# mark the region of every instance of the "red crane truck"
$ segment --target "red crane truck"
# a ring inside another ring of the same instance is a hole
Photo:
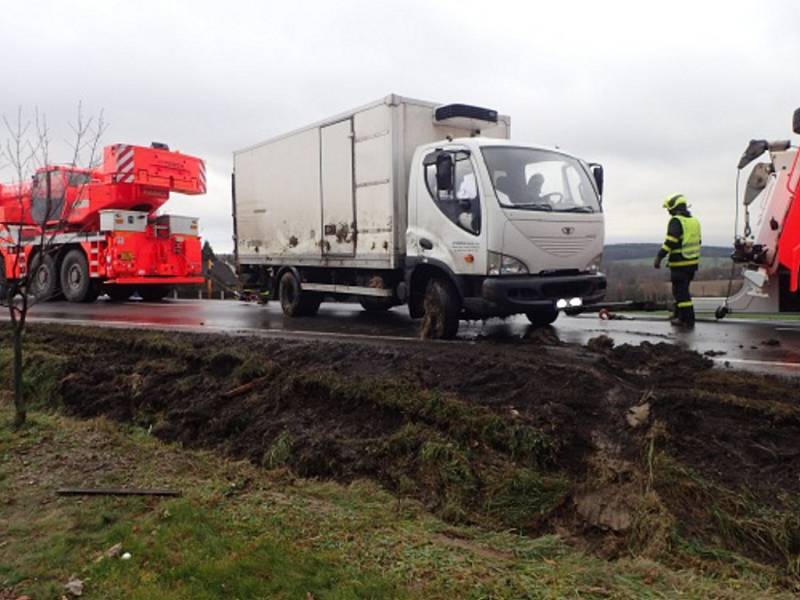
[[[105,148],[101,168],[83,169],[66,166],[46,166],[36,171],[31,181],[20,185],[0,185],[0,289],[9,281],[30,274],[29,291],[38,298],[46,300],[62,297],[71,302],[92,302],[103,292],[117,300],[128,298],[136,291],[145,300],[157,300],[164,297],[174,285],[203,283],[201,247],[197,218],[158,214],[172,191],[193,195],[206,192],[205,165],[201,159],[172,151],[164,144],[153,143],[151,147],[117,144]]]

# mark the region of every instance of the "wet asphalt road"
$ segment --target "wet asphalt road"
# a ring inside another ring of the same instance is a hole
[[[284,317],[277,302],[265,306],[235,301],[201,300],[168,300],[158,303],[146,303],[134,300],[123,303],[113,303],[102,299],[93,304],[47,303],[33,306],[30,315],[32,321],[55,321],[75,324],[191,331],[222,332],[300,338],[360,339],[388,343],[415,343],[418,335],[418,323],[409,318],[405,307],[397,307],[386,313],[367,313],[357,304],[324,303],[316,317],[289,319]],[[681,344],[703,353],[709,351],[722,352],[713,359],[721,366],[800,375],[800,321],[748,321],[728,319],[721,321],[700,321],[692,332],[676,331],[665,319],[646,316],[623,320],[602,321],[594,314],[575,317],[561,315],[552,327],[561,341],[581,344],[602,333],[611,336],[617,343],[666,342]],[[523,315],[505,320],[493,319],[486,322],[461,322],[459,339],[475,341],[485,338],[510,339],[526,335],[531,328]]]

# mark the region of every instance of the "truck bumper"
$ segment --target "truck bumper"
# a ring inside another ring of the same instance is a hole
[[[489,277],[483,281],[480,298],[464,298],[464,307],[467,312],[480,316],[507,316],[539,309],[553,308],[558,300],[580,298],[583,304],[598,302],[604,297],[607,284],[605,276],[601,274],[580,274],[565,276],[551,276]]]

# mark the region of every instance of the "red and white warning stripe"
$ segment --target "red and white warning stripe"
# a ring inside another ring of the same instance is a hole
[[[206,189],[206,167],[204,161],[199,160],[199,173],[198,178],[199,176],[200,191],[205,193]]]
[[[116,168],[117,174],[117,183],[133,183],[135,178],[134,169],[134,150],[133,146],[120,144],[117,148]]]

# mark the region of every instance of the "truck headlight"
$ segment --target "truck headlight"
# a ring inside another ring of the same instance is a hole
[[[594,257],[587,266],[586,270],[591,273],[599,273],[601,269],[602,265],[602,257],[603,257],[602,253]]]
[[[510,256],[503,255],[499,253],[489,252],[489,265],[488,274],[492,276],[503,275],[523,275],[529,273],[527,266],[520,260]]]

